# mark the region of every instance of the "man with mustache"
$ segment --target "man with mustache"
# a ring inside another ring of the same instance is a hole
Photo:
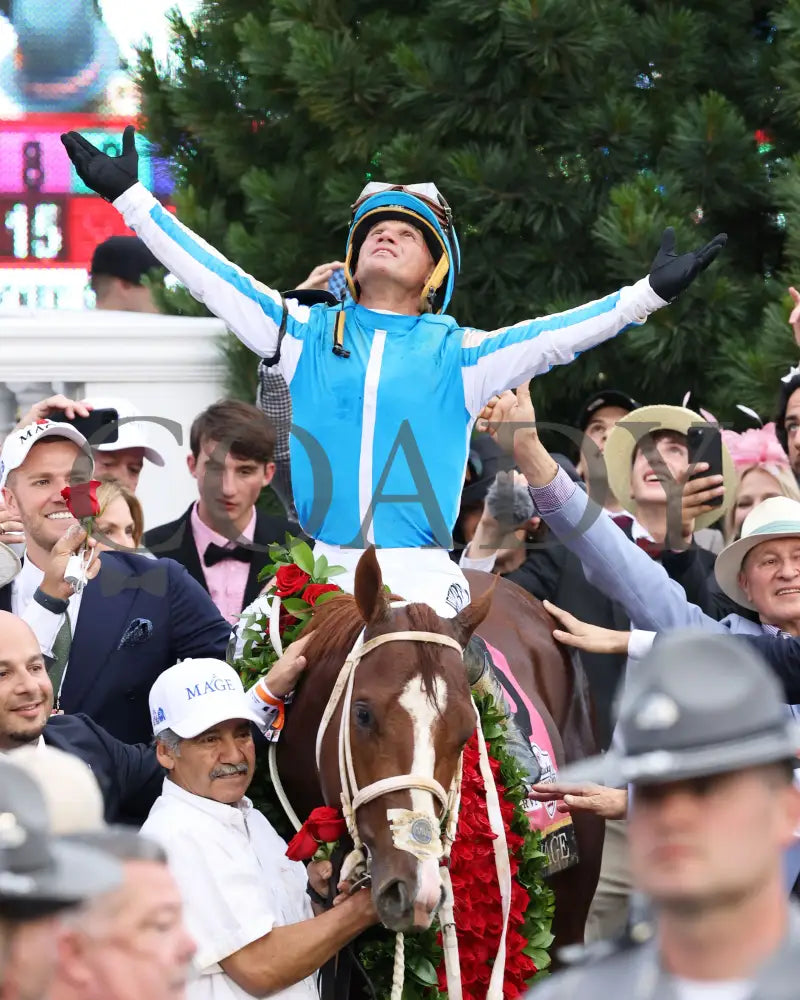
[[[263,716],[245,694],[236,672],[222,660],[185,660],[164,672],[152,687],[149,700],[158,759],[167,772],[162,792],[140,832],[165,848],[171,869],[182,893],[187,926],[198,947],[196,962],[201,975],[187,986],[187,1000],[243,1000],[247,997],[275,996],[293,1000],[318,1000],[314,973],[354,937],[377,921],[369,891],[361,890],[340,899],[336,907],[314,918],[307,893],[306,867],[286,857],[286,843],[246,796],[254,773],[255,751],[250,723],[263,725]],[[302,657],[294,661],[298,675],[305,663]]]

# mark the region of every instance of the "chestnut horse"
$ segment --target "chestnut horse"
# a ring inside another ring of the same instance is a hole
[[[429,817],[431,834],[444,821],[443,794],[437,799],[429,788],[450,789],[462,751],[475,727],[475,714],[461,650],[489,609],[491,594],[465,607],[455,619],[441,619],[426,604],[390,605],[374,550],[370,547],[360,559],[355,576],[354,596],[339,594],[316,607],[307,630],[312,637],[304,652],[309,665],[286,719],[277,750],[278,770],[288,798],[301,820],[322,802],[339,806],[342,787],[340,768],[341,734],[348,730],[357,789],[381,788],[375,784],[397,777],[408,779],[404,788],[389,788],[356,809],[357,830],[368,856],[373,899],[383,925],[398,932],[428,928],[442,900],[439,861],[433,857],[423,859],[399,846],[396,837],[397,816]],[[396,632],[403,637],[369,649],[359,661],[353,676],[352,693],[339,699],[326,725],[320,726],[344,663],[363,629],[364,644]],[[350,718],[342,723],[343,706],[350,704]],[[436,644],[438,635],[449,645]]]
[[[414,631],[448,635],[463,647],[477,628],[486,641],[504,652],[518,681],[547,726],[558,764],[595,751],[584,685],[567,653],[552,640],[553,622],[538,602],[514,584],[484,573],[470,574],[473,601],[454,618],[444,620],[423,603],[391,607],[373,548],[367,550],[358,563],[353,595],[338,595],[317,606],[305,631],[313,636],[304,652],[309,664],[277,745],[278,771],[290,802],[301,820],[322,803],[338,805],[341,787],[337,741],[343,708],[341,701],[323,733],[318,773],[314,739],[341,668],[363,629],[365,641],[391,632]],[[389,777],[426,773],[447,790],[455,772],[460,752],[474,729],[474,712],[463,662],[456,648],[402,639],[373,649],[364,656],[355,672],[349,725],[353,761],[359,789]],[[357,809],[357,828],[370,856],[373,900],[383,923],[392,930],[411,930],[429,926],[440,900],[438,882],[431,892],[431,872],[413,854],[395,847],[386,810],[419,810],[421,799],[440,818],[441,807],[430,793],[412,788],[383,794]],[[551,876],[556,901],[553,930],[556,947],[582,941],[585,919],[597,881],[602,845],[602,821],[574,817],[581,863]]]

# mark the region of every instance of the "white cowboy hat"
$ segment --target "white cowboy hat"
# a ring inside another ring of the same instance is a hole
[[[773,497],[761,502],[746,516],[741,529],[741,537],[724,548],[719,554],[715,563],[715,576],[723,592],[739,604],[749,609],[756,610],[738,583],[738,578],[745,556],[754,547],[770,539],[800,536],[800,502],[784,497]]]
[[[9,583],[21,570],[21,562],[13,550],[7,545],[0,543],[0,588]]]
[[[663,431],[672,431],[685,436],[692,425],[708,425],[701,415],[685,407],[661,404],[640,407],[619,420],[608,435],[603,454],[606,466],[609,486],[622,507],[632,514],[636,515],[636,503],[631,494],[631,473],[636,446],[645,434]],[[725,491],[722,505],[696,519],[695,530],[709,526],[723,516],[735,500],[736,477],[733,462],[724,443],[722,447],[723,481]]]

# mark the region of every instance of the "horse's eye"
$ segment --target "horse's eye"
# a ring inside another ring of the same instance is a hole
[[[368,706],[362,703],[357,703],[354,708],[354,715],[356,723],[363,728],[371,728],[373,721],[373,716]]]

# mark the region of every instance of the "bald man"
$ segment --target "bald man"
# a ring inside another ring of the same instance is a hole
[[[77,756],[90,766],[103,793],[106,822],[141,825],[161,790],[163,772],[152,749],[143,744],[129,745],[118,741],[84,714],[51,715],[53,707],[53,690],[37,640],[31,628],[21,619],[8,612],[0,612],[0,754],[28,745],[47,744]]]

